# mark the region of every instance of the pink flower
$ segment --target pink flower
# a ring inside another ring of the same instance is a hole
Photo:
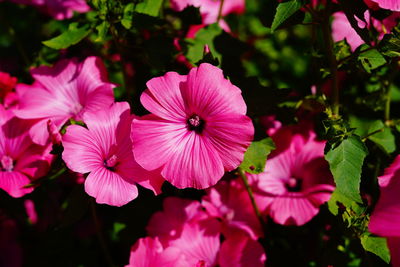
[[[333,181],[327,162],[324,159],[324,142],[317,141],[314,133],[306,130],[304,125],[298,125],[298,127],[283,127],[272,136],[277,148],[275,152],[268,158],[264,172],[256,175],[250,174],[248,175],[252,183],[258,201],[259,207],[263,210],[277,223],[284,225],[302,225],[308,222],[318,213],[320,205],[329,200],[331,194],[334,189],[332,185]],[[284,147],[285,143],[290,145]]]
[[[337,12],[333,14],[334,19],[332,23],[332,37],[335,42],[343,40],[346,40],[350,46],[352,51],[354,51],[360,45],[364,44],[364,42],[358,34],[352,27],[346,16],[343,12]],[[370,16],[369,10],[365,11],[364,16],[366,23],[355,17],[357,21],[360,28],[366,28],[370,29],[372,24],[379,33],[378,39],[382,39],[385,33],[391,32],[393,27],[397,25],[397,19],[399,18],[400,14],[394,13],[382,21],[380,21]]]
[[[391,252],[392,266],[396,267],[400,267],[400,200],[399,196],[400,184],[400,156],[397,156],[394,162],[385,171],[383,176],[378,177],[378,180],[380,188],[380,197],[370,217],[369,230],[373,233],[381,236],[388,237],[388,244]]]
[[[129,264],[125,267],[151,267],[155,266],[172,267],[185,267],[189,266],[184,256],[178,248],[172,247],[168,247],[164,249],[161,244],[157,238],[146,237],[140,239],[132,246],[131,250]]]
[[[202,204],[210,216],[217,218],[222,221],[222,232],[225,237],[233,236],[237,234],[237,232],[246,232],[252,239],[256,240],[263,235],[262,228],[253,208],[247,192],[242,183],[236,179],[228,183],[224,181],[220,182],[217,186],[209,189],[206,196],[202,200]]]
[[[68,19],[72,17],[74,12],[84,13],[90,10],[90,8],[87,4],[85,0],[10,0],[16,3],[35,6],[36,7],[43,12],[49,15],[58,20]]]
[[[266,256],[263,248],[260,243],[250,238],[244,234],[237,233],[237,234],[229,237],[223,242],[220,250],[219,257],[219,267],[261,267],[265,266]]]
[[[27,85],[21,84],[17,85],[17,92],[20,98],[19,103],[19,107],[15,112],[16,116],[25,119],[36,119],[37,123],[30,129],[30,134],[34,142],[43,145],[47,143],[49,139],[49,133],[47,129],[47,125],[49,118],[59,130],[68,119],[72,118],[79,121],[83,119],[84,113],[89,111],[93,112],[107,108],[114,102],[113,91],[114,85],[108,82],[105,67],[99,58],[93,57],[89,57],[83,62],[78,62],[77,59],[65,60],[61,60],[52,68],[44,66],[31,70],[31,74],[35,79],[34,85]]]
[[[62,141],[64,148],[62,156],[67,166],[72,170],[79,173],[90,173],[86,179],[85,184],[85,191],[91,196],[95,198],[97,203],[103,203],[115,206],[121,206],[129,202],[137,197],[138,191],[135,183],[139,183],[143,182],[151,188],[154,184],[154,191],[159,192],[161,185],[160,180],[156,172],[148,172],[141,168],[136,162],[132,153],[132,146],[130,138],[130,126],[132,121],[132,117],[128,103],[127,102],[117,103],[107,109],[95,112],[86,112],[83,116],[85,122],[88,128],[76,125],[72,125],[68,127]]]
[[[394,11],[400,11],[400,2],[397,0],[368,0],[365,2],[371,2],[377,4],[380,8],[387,9]]]
[[[181,188],[192,187],[200,189],[212,186],[223,176],[224,172],[234,170],[243,159],[244,153],[251,142],[254,133],[254,129],[250,118],[246,116],[246,105],[241,95],[240,89],[230,83],[223,75],[222,70],[204,62],[197,68],[193,68],[188,75],[180,75],[174,72],[168,72],[164,76],[151,79],[147,84],[148,89],[141,95],[141,102],[152,114],[133,120],[132,129],[133,152],[138,163],[147,170],[154,170],[160,167],[162,176],[176,187]]]
[[[15,117],[11,111],[7,111],[0,104],[0,188],[13,197],[20,197],[33,191],[33,187],[26,187],[32,180],[44,176],[47,172],[52,158],[49,154],[49,148],[40,146],[33,143],[30,138],[28,132],[30,125],[27,121],[21,120]]]

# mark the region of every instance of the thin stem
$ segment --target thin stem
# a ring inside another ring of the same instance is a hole
[[[262,228],[263,228],[264,224],[264,219],[263,221],[262,216],[258,207],[255,200],[253,192],[250,185],[249,184],[247,177],[243,169],[239,168],[238,171],[242,180],[243,180],[245,186],[251,201],[253,208],[258,219],[260,223]]]
[[[99,222],[96,210],[96,205],[93,198],[92,200],[91,198],[90,202],[92,217],[95,225],[96,233],[96,234],[105,258],[107,262],[110,267],[114,267],[116,265],[114,265],[110,254],[107,248],[107,246],[104,238],[101,231],[101,227]]]
[[[329,0],[326,11],[324,20],[323,18],[322,28],[324,41],[326,45],[326,50],[329,62],[332,79],[332,107],[333,115],[339,115],[339,98],[338,75],[338,67],[337,62],[334,51],[333,44],[332,33],[329,19],[330,17],[331,3]]]
[[[222,13],[224,2],[224,0],[220,0],[220,4],[218,14],[217,23],[219,23],[219,21],[220,21],[222,17]]]
[[[391,98],[391,86],[389,85],[387,89],[386,100],[385,105],[384,116],[385,122],[389,122],[390,120],[390,114]]]
[[[364,141],[369,137],[378,133],[383,132],[385,128],[381,128],[379,129],[374,131],[370,133],[369,133],[363,137],[362,136],[362,141]]]

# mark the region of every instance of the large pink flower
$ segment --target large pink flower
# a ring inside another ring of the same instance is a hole
[[[169,72],[161,77],[154,78],[147,83],[148,89],[141,95],[141,102],[152,114],[144,116],[140,119],[134,119],[132,126],[132,138],[135,158],[140,165],[146,169],[151,170],[161,168],[163,177],[178,188],[194,187],[200,189],[212,186],[222,177],[225,171],[230,171],[238,167],[244,156],[244,152],[250,144],[253,137],[254,129],[250,118],[246,116],[246,105],[241,95],[240,89],[230,83],[223,75],[222,70],[204,62],[197,68],[193,68],[187,76]]]
[[[296,127],[281,127],[272,137],[277,147],[276,152],[267,161],[264,173],[253,175],[249,175],[258,203],[263,210],[277,223],[285,225],[302,225],[308,222],[318,213],[320,205],[329,200],[331,194],[334,189],[332,185],[333,181],[328,164],[324,159],[324,149],[325,143],[315,140],[315,134],[312,132],[305,133],[297,131]],[[284,143],[289,144],[288,147],[284,147]]]
[[[373,233],[381,236],[388,237],[388,244],[391,251],[392,259],[392,263],[394,267],[400,267],[400,199],[399,195],[400,189],[400,156],[397,156],[394,162],[385,171],[384,175],[379,177],[378,178],[380,189],[380,197],[371,216],[369,226],[369,230]]]
[[[34,142],[43,145],[48,141],[49,137],[47,125],[49,119],[60,129],[65,122],[69,119],[82,120],[84,113],[90,111],[95,112],[95,111],[108,108],[114,102],[113,91],[114,85],[108,82],[107,77],[106,70],[100,59],[95,57],[89,57],[83,62],[78,62],[77,59],[65,60],[61,60],[52,68],[44,66],[31,70],[31,74],[35,79],[34,85],[27,85],[21,84],[17,85],[17,92],[20,97],[19,102],[19,109],[15,110],[15,114],[19,117],[25,119],[35,119],[39,121],[30,129],[30,134]]]
[[[33,191],[33,187],[25,187],[35,179],[44,176],[48,170],[52,158],[49,153],[49,148],[44,147],[34,144],[28,134],[30,123],[16,118],[11,111],[6,111],[2,105],[0,105],[0,188],[4,190],[13,197],[20,197]]]
[[[103,203],[116,206],[121,206],[136,198],[138,193],[135,183],[142,183],[159,193],[163,179],[155,172],[147,172],[136,163],[132,153],[132,146],[130,138],[130,129],[132,118],[128,102],[116,103],[110,108],[93,113],[87,112],[83,116],[88,128],[76,125],[69,126],[66,133],[63,137],[63,142],[64,149],[62,157],[69,168],[74,171],[80,173],[90,173],[85,182],[85,190],[89,195],[94,197],[98,203]]]
[[[373,3],[377,4],[380,8],[387,9],[394,11],[400,11],[400,1],[396,0],[368,0],[367,3],[367,4],[372,2]]]
[[[89,11],[90,7],[87,4],[85,0],[10,0],[16,3],[35,6],[36,7],[43,12],[53,17],[58,20],[68,19],[72,17],[74,11],[76,12],[83,13]]]

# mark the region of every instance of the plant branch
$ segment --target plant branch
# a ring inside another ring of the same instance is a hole
[[[221,21],[223,8],[224,2],[224,0],[220,0],[220,4],[218,14],[217,23],[219,23],[220,19]]]

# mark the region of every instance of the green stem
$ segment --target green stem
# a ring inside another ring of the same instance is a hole
[[[249,184],[247,177],[243,169],[239,168],[238,167],[238,171],[242,180],[243,180],[244,184],[249,196],[252,205],[256,215],[259,221],[262,228],[264,228],[264,221],[261,214],[259,209],[256,203],[253,192],[250,185]]]
[[[391,86],[389,86],[387,90],[385,106],[384,115],[385,122],[389,122],[390,120],[390,113],[391,97]]]
[[[324,42],[326,46],[326,52],[328,57],[329,63],[332,79],[332,107],[333,115],[339,115],[339,104],[340,106],[339,98],[338,75],[338,67],[337,62],[334,51],[333,45],[334,43],[332,37],[332,33],[330,23],[330,17],[331,3],[332,2],[328,1],[327,9],[325,10],[325,14],[322,25],[322,30],[323,34]]]
[[[110,267],[114,267],[116,265],[114,265],[110,254],[107,248],[107,246],[104,238],[101,231],[101,227],[99,222],[96,210],[96,204],[93,198],[92,200],[91,198],[90,202],[92,217],[95,225],[96,233],[96,234],[105,258],[107,262]]]
[[[381,128],[379,129],[374,131],[370,133],[369,133],[363,137],[362,136],[362,141],[365,141],[367,138],[380,132],[383,132],[385,128]]]
[[[218,14],[217,22],[219,23],[219,21],[220,21],[222,17],[222,13],[224,2],[224,0],[220,0],[220,4]]]

